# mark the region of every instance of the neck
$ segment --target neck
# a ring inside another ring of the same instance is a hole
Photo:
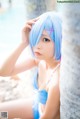
[[[46,60],[47,66],[47,68],[52,69],[54,69],[60,62],[61,61],[56,61],[56,60],[52,58],[53,59]]]

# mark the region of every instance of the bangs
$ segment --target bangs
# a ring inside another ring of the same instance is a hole
[[[62,35],[62,22],[58,15],[56,14],[58,13],[52,12],[48,12],[46,13],[45,13],[41,15],[39,20],[33,25],[30,33],[30,37],[29,41],[30,39],[30,44],[31,48],[36,45],[37,45],[41,37],[43,30],[46,30],[48,34],[54,43],[55,49],[54,47],[55,51],[55,56],[54,56],[56,60],[60,60],[61,56],[61,49]]]
[[[32,27],[30,34],[30,37],[29,38],[31,47],[32,47],[36,45],[37,45],[37,44],[39,41],[41,36],[44,29],[44,25],[46,20],[46,18],[44,19],[41,17]]]

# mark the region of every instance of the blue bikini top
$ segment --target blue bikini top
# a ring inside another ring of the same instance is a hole
[[[48,95],[48,93],[45,89],[39,90],[37,78],[38,78],[38,70],[36,70],[33,81],[33,86],[36,91],[36,98],[37,102],[44,104],[46,104],[47,99]]]

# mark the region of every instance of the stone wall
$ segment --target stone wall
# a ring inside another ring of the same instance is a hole
[[[80,4],[78,3],[66,3],[68,4],[63,4],[64,8],[62,12],[63,27],[63,31],[62,54],[61,69],[60,86],[60,100],[61,106],[60,104],[61,119],[80,119],[80,12],[79,7],[80,9]]]

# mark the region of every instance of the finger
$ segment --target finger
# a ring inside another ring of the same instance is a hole
[[[32,20],[35,21],[35,22],[41,18],[39,17],[35,18]]]
[[[31,29],[32,27],[31,26],[27,24],[25,27],[26,28],[27,28]]]
[[[27,24],[27,25],[24,26],[23,31],[26,31],[27,29],[31,30],[32,27],[31,26]]]
[[[28,24],[32,26],[34,23],[35,25],[35,21],[29,20],[31,21],[27,21],[26,24]]]
[[[30,24],[30,25],[34,24],[38,19],[39,21],[39,17],[32,19],[26,22],[26,24]]]

